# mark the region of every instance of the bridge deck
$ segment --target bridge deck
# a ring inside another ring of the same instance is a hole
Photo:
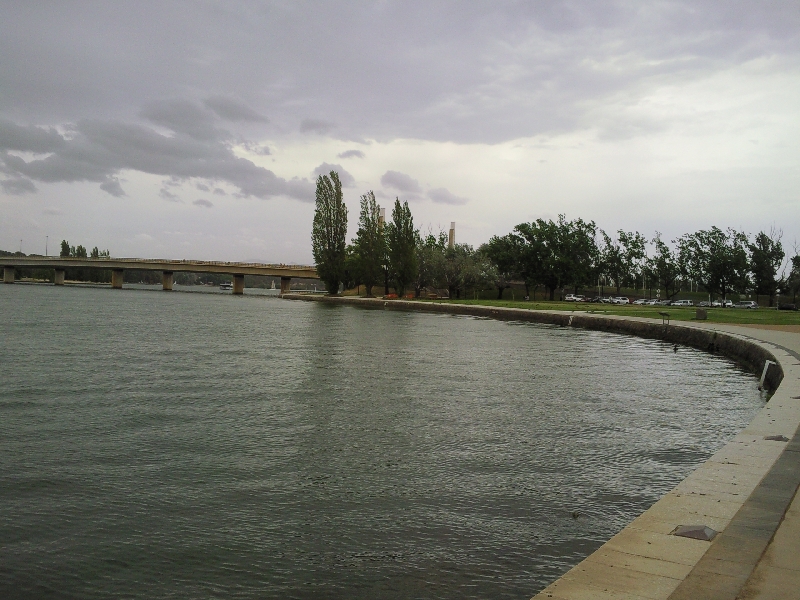
[[[211,261],[126,258],[71,258],[49,257],[23,257],[5,256],[0,259],[4,267],[29,268],[51,268],[55,269],[78,268],[91,268],[117,270],[121,269],[181,272],[216,273],[246,275],[258,275],[282,277],[319,279],[314,266]]]

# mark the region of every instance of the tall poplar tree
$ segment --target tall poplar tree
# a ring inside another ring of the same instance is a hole
[[[396,199],[392,215],[392,222],[387,224],[386,229],[390,273],[395,284],[395,290],[401,298],[408,287],[416,280],[418,273],[418,266],[416,252],[416,245],[418,233],[414,228],[412,215],[407,201],[402,204]]]
[[[353,241],[359,278],[366,288],[367,297],[372,297],[372,287],[383,280],[386,251],[386,243],[382,227],[380,223],[380,209],[377,205],[373,191],[361,196],[360,207],[359,226],[356,237]]]
[[[325,284],[330,295],[336,295],[345,273],[347,216],[347,208],[343,201],[342,188],[339,176],[334,170],[328,175],[320,175],[317,180],[316,189],[316,205],[312,230],[312,250],[319,277]]]

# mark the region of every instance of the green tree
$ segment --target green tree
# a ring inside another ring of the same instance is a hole
[[[454,244],[454,247],[447,247],[444,254],[444,261],[442,273],[442,283],[447,287],[450,298],[461,298],[462,292],[466,293],[466,288],[474,282],[474,250],[469,244]]]
[[[679,250],[679,263],[683,275],[702,284],[711,295],[720,294],[724,302],[729,292],[736,291],[744,291],[747,285],[748,266],[747,247],[747,236],[732,229],[723,231],[713,226],[710,230],[701,230],[693,234],[685,234],[678,240]]]
[[[388,260],[389,268],[396,292],[401,298],[404,294],[406,289],[417,279],[418,267],[416,250],[418,233],[414,228],[412,215],[407,201],[401,205],[398,197],[395,202],[392,214],[392,221],[386,225],[386,235],[388,250]]]
[[[789,276],[786,279],[783,286],[784,293],[791,294],[793,303],[796,302],[797,295],[800,290],[800,255],[795,255],[791,260],[791,268]]]
[[[440,285],[443,279],[445,256],[448,239],[447,233],[440,231],[437,237],[431,231],[423,239],[422,235],[417,237],[416,251],[418,268],[416,281],[413,282],[416,297],[420,297],[422,290],[430,286],[445,287]]]
[[[370,191],[360,197],[360,207],[359,226],[356,237],[353,241],[355,259],[360,281],[366,286],[367,297],[373,297],[372,288],[382,281],[384,273],[384,265],[386,261],[386,242],[382,226],[380,222],[380,209],[376,202],[374,192]]]
[[[337,295],[340,284],[344,278],[346,251],[347,209],[343,201],[342,188],[339,176],[334,170],[328,175],[320,175],[317,180],[316,189],[316,204],[312,230],[312,251],[319,277],[325,284],[330,295]]]
[[[71,255],[69,242],[65,240],[62,240],[61,245],[60,257],[64,258],[65,257],[70,257]]]
[[[647,260],[647,269],[652,279],[656,281],[659,288],[664,290],[664,294],[665,298],[670,298],[676,294],[677,282],[680,276],[680,268],[677,259],[675,255],[666,243],[662,241],[660,232],[657,232],[652,242],[655,247],[655,252],[653,257]]]
[[[521,259],[521,240],[518,236],[510,234],[501,237],[493,236],[488,243],[484,244],[479,248],[479,252],[486,256],[496,268],[492,271],[486,271],[494,281],[490,282],[498,289],[498,299],[502,300],[504,290],[510,287],[510,281],[514,278],[519,276]]]
[[[557,221],[537,219],[535,229],[539,263],[540,280],[548,288],[551,301],[555,296],[555,290],[573,285],[577,294],[581,286],[591,282],[597,269],[599,252],[595,241],[596,226],[593,221],[585,222],[581,218],[568,222],[562,213]]]
[[[778,272],[785,256],[780,239],[782,233],[774,230],[767,234],[763,231],[756,235],[753,242],[748,244],[750,252],[749,270],[752,276],[753,286],[758,300],[759,295],[763,294],[769,296],[769,307],[773,306],[774,298],[779,286]]]
[[[622,230],[617,231],[617,240],[612,239],[606,232],[601,230],[601,235],[603,239],[603,246],[599,254],[599,261],[598,266],[599,274],[609,277],[614,283],[618,295],[623,284],[634,282],[640,269],[642,261],[645,257],[646,239],[637,232],[626,232]]]
[[[526,296],[531,297],[530,289],[532,285],[535,289],[540,283],[545,283],[545,265],[546,247],[541,227],[544,222],[540,220],[535,222],[518,224],[514,229],[519,245],[519,275],[525,284]]]

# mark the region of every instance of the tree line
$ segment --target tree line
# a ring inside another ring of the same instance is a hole
[[[391,286],[401,298],[410,289],[417,298],[428,288],[447,289],[450,297],[460,298],[478,290],[496,289],[499,300],[511,285],[524,285],[526,298],[541,287],[552,301],[569,289],[577,293],[586,288],[614,289],[618,296],[623,286],[671,299],[687,288],[724,300],[732,293],[751,293],[768,298],[771,307],[778,293],[795,297],[800,290],[800,257],[796,254],[787,264],[779,230],[763,231],[753,236],[731,229],[723,230],[717,227],[682,235],[667,245],[658,231],[651,240],[640,233],[620,230],[611,234],[598,228],[594,221],[569,220],[563,215],[519,224],[505,236],[495,236],[476,249],[467,244],[449,244],[446,232],[422,234],[415,227],[408,203],[395,199],[391,220],[385,223],[372,191],[361,196],[357,235],[349,245],[346,241],[347,215],[338,174],[334,171],[317,179],[315,212],[312,230],[312,249],[319,276],[331,294],[337,294],[340,287],[353,288],[364,284],[367,296],[373,296],[374,287],[382,284],[387,295]]]

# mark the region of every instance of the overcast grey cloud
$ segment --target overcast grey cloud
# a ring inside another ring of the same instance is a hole
[[[134,3],[67,3],[3,2],[0,29],[0,240],[44,234],[33,226],[35,198],[50,205],[72,202],[59,221],[63,227],[88,227],[97,201],[138,211],[138,230],[116,234],[116,239],[153,240],[164,252],[185,250],[153,232],[138,238],[157,211],[188,210],[199,184],[231,200],[215,207],[216,226],[234,232],[257,211],[271,222],[281,218],[287,234],[265,237],[265,258],[308,261],[307,228],[315,188],[310,174],[335,156],[350,168],[340,170],[350,186],[345,200],[354,204],[365,189],[431,200],[415,206],[415,222],[460,222],[459,239],[479,243],[523,220],[566,214],[596,219],[603,227],[665,231],[667,236],[710,225],[756,228],[779,222],[800,237],[800,217],[792,217],[800,184],[800,130],[795,103],[800,91],[800,10],[795,0],[717,0],[497,2],[258,2],[200,3],[143,1]],[[199,229],[192,249],[234,253],[231,244],[211,247]]]
[[[323,135],[330,132],[335,126],[334,124],[324,120],[318,119],[304,119],[300,124],[300,131],[303,133],[313,133]]]
[[[468,199],[457,196],[445,188],[436,188],[428,191],[428,196],[433,202],[442,204],[457,205],[463,205],[467,203]]]
[[[340,158],[365,158],[365,154],[361,151],[356,149],[351,149],[338,154],[337,157]]]
[[[204,104],[213,111],[221,118],[229,121],[258,122],[266,123],[270,120],[266,117],[259,114],[244,103],[234,99],[223,96],[216,96],[204,99]]]
[[[214,206],[213,203],[206,199],[198,199],[193,202],[194,205],[205,208],[211,208]]]
[[[307,179],[294,178],[288,181],[246,159],[235,156],[228,145],[217,139],[222,135],[201,112],[193,112],[191,103],[171,101],[148,108],[144,113],[148,119],[175,131],[175,136],[166,136],[144,126],[113,121],[86,120],[78,122],[70,133],[70,138],[52,135],[50,131],[35,127],[10,128],[14,134],[8,142],[0,138],[0,147],[37,147],[41,153],[49,152],[49,156],[27,160],[9,153],[0,156],[0,167],[16,181],[22,178],[49,183],[87,181],[101,182],[100,188],[114,196],[123,196],[124,192],[115,174],[126,169],[184,180],[195,178],[228,182],[240,190],[241,195],[265,198],[284,195],[308,202],[313,201],[313,184]],[[180,108],[186,109],[189,118],[180,114]],[[11,183],[22,190],[24,185]]]
[[[315,168],[312,174],[314,179],[321,175],[329,175],[330,171],[335,171],[338,175],[341,183],[343,187],[355,187],[356,183],[354,177],[339,164],[322,163],[322,164]]]
[[[396,171],[389,170],[384,173],[380,180],[382,185],[398,191],[413,194],[418,194],[422,192],[422,188],[417,180],[406,174]]]

